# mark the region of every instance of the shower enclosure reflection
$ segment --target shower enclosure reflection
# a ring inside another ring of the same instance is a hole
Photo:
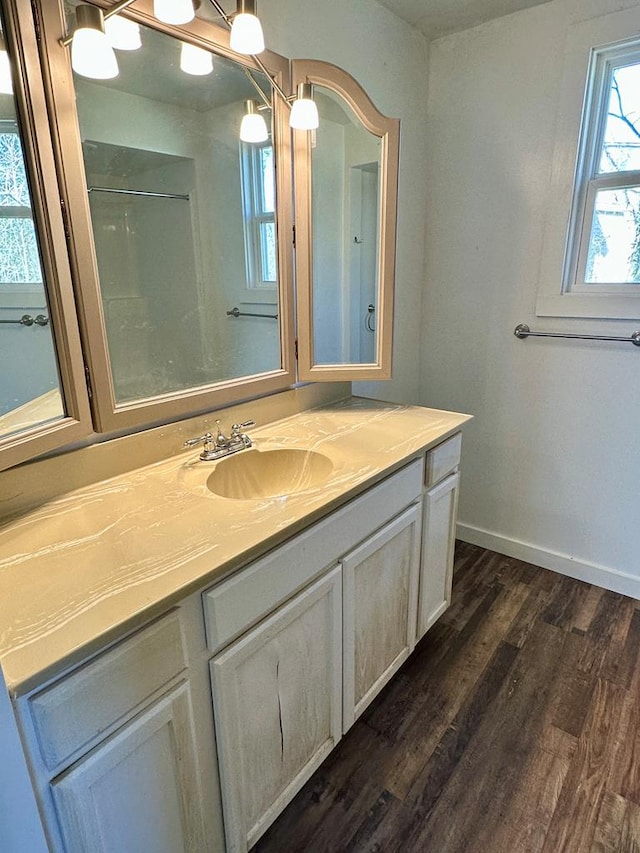
[[[376,360],[375,310],[378,299],[378,239],[380,208],[379,174],[381,159],[381,140],[366,129],[341,97],[322,87],[316,85],[315,96],[321,120],[311,152],[313,247],[314,361],[319,364],[370,363]]]
[[[279,322],[270,317],[237,318],[226,313],[233,308],[264,315],[278,314],[275,188],[271,138],[262,144],[240,142],[239,130],[247,99],[257,98],[255,86],[241,65],[214,55],[211,74],[195,77],[180,68],[181,41],[159,31],[142,27],[142,49],[117,55],[121,73],[114,80],[98,81],[74,76],[89,203],[115,401],[125,403],[276,370],[281,367]],[[271,92],[268,77],[252,72],[265,94]],[[272,114],[263,111],[268,124]]]

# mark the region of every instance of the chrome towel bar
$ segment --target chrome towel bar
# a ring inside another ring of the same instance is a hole
[[[245,312],[240,311],[237,307],[235,307],[225,313],[229,316],[237,317],[253,317],[273,319],[278,320],[278,314],[268,314]]]
[[[624,342],[631,343],[640,348],[640,329],[636,330],[628,337],[597,335],[551,332],[531,331],[528,325],[524,324],[519,324],[514,331],[514,335],[520,339],[524,339],[530,336],[535,337],[545,337],[605,341]]]
[[[20,319],[0,319],[0,324],[19,324],[25,326],[30,326],[34,325],[43,326],[47,326],[49,322],[49,318],[43,314],[39,314],[34,317],[29,314],[24,314]]]

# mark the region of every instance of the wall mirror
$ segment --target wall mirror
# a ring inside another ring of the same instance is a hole
[[[390,377],[396,216],[399,122],[381,115],[359,85],[343,70],[323,62],[300,60],[292,62],[294,84],[311,82],[321,122],[316,132],[295,132],[295,188],[298,229],[296,258],[299,329],[299,374],[302,379],[382,379]]]
[[[94,385],[94,410],[101,430],[176,416],[289,385],[293,380],[291,364],[291,240],[288,130],[282,133],[281,105],[265,108],[272,100],[269,76],[229,52],[227,32],[198,18],[184,31],[156,22],[149,3],[138,2],[126,13],[139,27],[139,48],[116,51],[119,73],[112,79],[96,80],[69,71],[68,51],[53,48],[54,94],[72,226],[74,252],[84,308],[84,330]],[[241,142],[239,129],[249,101],[266,122],[269,136],[259,142]],[[272,54],[263,61],[272,73],[284,77],[289,64]],[[75,25],[75,4],[64,4],[68,30]],[[75,101],[77,121],[64,121],[71,99]],[[54,17],[45,13],[52,31]]]
[[[53,158],[50,140],[46,134],[47,123],[41,81],[27,78],[27,69],[35,57],[33,33],[25,29],[18,40],[19,14],[18,3],[5,3],[2,8],[0,46],[0,364],[0,468],[4,468],[85,434],[89,428],[89,413],[83,379],[78,336],[61,218],[54,213],[58,202],[55,181],[51,182]],[[53,216],[45,218],[43,208],[54,207]],[[72,310],[62,313],[64,304]]]

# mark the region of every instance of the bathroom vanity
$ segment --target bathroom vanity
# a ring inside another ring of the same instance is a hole
[[[463,415],[351,398],[251,430],[254,448],[214,463],[200,462],[193,451],[61,496],[7,523],[0,534],[0,663],[7,689],[0,711],[2,748],[15,758],[0,771],[2,785],[21,778],[32,788],[37,809],[22,798],[15,838],[29,824],[45,851],[246,851],[258,839],[405,660],[449,602]],[[253,454],[303,451],[290,473],[288,492],[267,472],[236,486],[246,497],[221,497],[214,469]],[[302,461],[306,454],[326,460],[309,472]]]

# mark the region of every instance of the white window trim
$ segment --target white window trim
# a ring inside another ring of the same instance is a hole
[[[574,25],[570,28],[565,49],[564,70],[556,126],[556,142],[546,208],[547,212],[540,269],[536,310],[536,316],[575,317],[599,319],[636,320],[640,318],[640,287],[631,285],[601,288],[591,285],[587,288],[574,285],[570,290],[568,284],[575,279],[575,272],[579,261],[573,248],[580,236],[581,224],[580,215],[584,214],[588,184],[583,181],[581,194],[576,194],[576,211],[572,214],[575,181],[584,174],[585,160],[594,146],[594,133],[577,149],[583,123],[588,121],[587,108],[592,101],[595,66],[600,51],[619,43],[623,50],[640,43],[640,7],[598,17]],[[620,174],[614,180],[620,182]]]
[[[263,214],[255,211],[255,199],[261,196],[260,188],[256,184],[258,178],[255,160],[255,153],[259,148],[274,144],[270,141],[263,144],[245,143],[240,143],[240,152],[242,183],[244,233],[247,290],[253,300],[259,293],[268,294],[268,299],[272,300],[279,283],[264,281],[258,276],[258,272],[261,268],[261,238],[260,227],[263,222],[272,222],[276,225],[276,212]]]

